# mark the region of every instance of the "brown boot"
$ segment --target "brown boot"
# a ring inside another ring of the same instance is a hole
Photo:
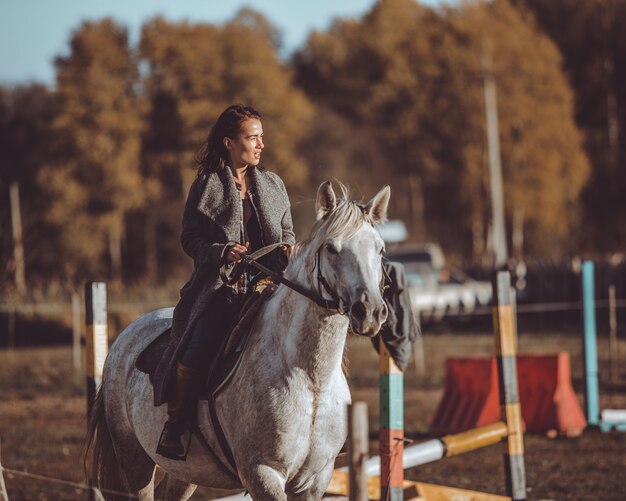
[[[156,452],[161,455],[170,459],[179,460],[185,460],[185,449],[181,442],[181,439],[184,432],[186,420],[189,409],[194,407],[193,399],[196,395],[196,389],[199,378],[199,371],[188,367],[177,361],[175,376],[174,392],[172,400],[168,401],[167,407],[168,418],[164,426],[157,448]]]

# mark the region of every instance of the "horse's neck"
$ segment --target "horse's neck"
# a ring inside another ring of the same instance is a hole
[[[286,368],[304,371],[316,384],[322,384],[331,378],[334,372],[340,369],[348,326],[348,317],[322,308],[309,299],[282,285],[274,298],[275,307],[269,317],[263,320],[273,328],[272,345],[274,350],[280,350]]]

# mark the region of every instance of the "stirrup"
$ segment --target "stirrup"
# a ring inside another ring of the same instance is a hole
[[[174,453],[167,449],[163,447],[161,443],[163,436],[165,432],[165,426],[160,435],[156,450],[156,453],[164,457],[172,460],[181,461],[186,461],[187,457],[189,451],[192,434],[186,427],[181,435],[180,440],[183,451],[181,454]],[[183,445],[182,439],[185,433],[189,433],[188,434],[187,446]]]

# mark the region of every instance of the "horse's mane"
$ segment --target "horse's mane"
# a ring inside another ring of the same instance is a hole
[[[366,213],[364,205],[360,202],[354,200],[350,200],[349,189],[344,185],[339,183],[341,191],[341,196],[337,201],[336,207],[325,215],[315,223],[308,237],[300,242],[296,243],[292,252],[292,261],[304,260],[307,266],[312,266],[315,253],[317,250],[326,240],[340,236],[349,238],[355,234],[364,223],[374,224],[370,216]]]

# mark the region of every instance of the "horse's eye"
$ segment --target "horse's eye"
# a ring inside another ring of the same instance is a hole
[[[337,248],[332,244],[331,245],[330,243],[326,245],[326,248],[329,253],[335,255],[339,254],[339,252]]]

